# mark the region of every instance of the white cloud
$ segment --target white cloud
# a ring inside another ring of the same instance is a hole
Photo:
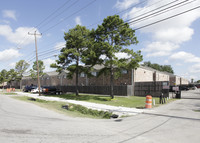
[[[153,42],[149,44],[148,43],[147,47],[142,49],[143,52],[147,52],[147,57],[153,57],[166,56],[170,55],[172,51],[179,48],[180,47],[176,44],[175,44],[168,42]]]
[[[3,10],[2,13],[3,13],[3,17],[7,18],[11,18],[12,19],[17,20],[16,16],[16,12],[12,10]]]
[[[119,52],[120,53],[116,53],[115,56],[119,59],[126,59],[130,58],[130,55],[129,57],[127,53]]]
[[[55,69],[50,67],[51,64],[56,62],[55,61],[55,60],[49,58],[44,60],[43,60],[45,67],[44,73],[45,72],[54,71]]]
[[[190,40],[194,32],[193,29],[192,29],[188,27],[185,27],[181,28],[170,28],[162,29],[156,32],[155,31],[154,38],[161,41],[166,41],[176,43],[180,43]]]
[[[11,68],[15,68],[16,64],[16,62],[13,62],[9,64],[10,69]]]
[[[119,59],[127,59],[131,57],[126,53],[120,52],[119,53],[115,53],[115,56]],[[102,60],[109,58],[105,56],[107,55],[102,55],[101,54],[100,59],[104,59]]]
[[[18,50],[10,48],[11,49],[7,49],[3,51],[0,51],[0,60],[1,62],[8,61],[19,57],[23,54],[20,54]]]
[[[30,31],[33,31],[34,28],[32,27],[21,27],[17,28],[14,32],[12,29],[9,25],[0,25],[0,36],[4,36],[9,42],[17,44],[20,44],[20,46],[25,45],[27,45],[31,43],[34,43],[34,36],[30,35],[28,35],[29,30]],[[38,36],[39,39],[42,36]]]
[[[118,0],[116,4],[115,3],[115,7],[121,10],[127,9],[129,7],[134,4],[140,3],[139,2],[139,0],[124,0],[120,1]]]
[[[193,22],[199,18],[200,18],[200,9],[196,9],[198,10],[191,11],[182,15],[163,21],[154,25],[149,26],[140,30],[140,32],[145,33],[150,33],[152,36],[152,40],[150,44],[145,48],[143,50],[148,53],[146,54],[150,57],[151,56],[168,56],[171,52],[180,47],[180,43],[181,44],[192,39],[192,35],[194,34],[194,30],[190,27]],[[133,28],[137,28],[142,26],[147,25],[152,23],[166,18],[177,14],[195,7],[198,5],[200,5],[200,1],[194,1],[183,6],[179,7],[176,6],[176,8],[167,11],[161,11],[164,13],[157,16],[155,15],[148,16],[153,13],[158,13],[158,11],[163,9],[177,4],[184,1],[178,1],[174,2],[174,0],[164,0],[161,2],[156,1],[158,0],[148,0],[147,4],[139,7],[135,7],[126,13],[125,13],[123,17],[127,19],[132,19],[131,27]],[[126,5],[124,4],[129,2],[125,0],[121,2],[117,1],[116,5],[120,4],[125,6]],[[158,47],[158,44],[154,44],[158,42],[160,47],[167,47],[169,50],[161,48]],[[168,3],[168,6],[162,8],[158,8],[162,6],[167,5]],[[122,9],[119,6],[118,9]],[[165,45],[167,44],[165,43],[171,43],[169,44]],[[171,4],[169,5],[169,3],[173,3]],[[153,12],[149,12],[152,11],[153,9]],[[156,47],[151,47],[154,46]]]
[[[197,64],[192,65],[190,69],[190,73],[200,73],[200,62]]]
[[[142,50],[142,52],[146,53],[144,58],[149,57],[162,57],[164,58],[163,62],[166,62],[175,66],[177,71],[180,75],[183,73],[187,73],[186,77],[191,78],[191,77],[196,78],[200,78],[199,74],[200,72],[200,57],[196,56],[191,53],[184,52],[182,48],[183,43],[191,40],[194,34],[194,30],[191,26],[196,20],[200,18],[200,8],[169,19],[167,18],[183,12],[191,9],[200,5],[200,0],[187,0],[189,1],[181,0],[176,1],[172,0],[164,0],[160,1],[156,0],[148,0],[147,3],[133,8],[125,13],[123,16],[124,20],[131,20],[131,28],[135,29],[155,22],[163,19],[167,19],[167,20],[146,27],[139,30],[140,35],[147,34],[151,37],[145,42],[148,43]],[[166,10],[163,10],[165,8],[170,7],[177,4],[174,8],[170,8]],[[162,14],[158,15],[158,11],[162,10]],[[117,8],[120,10],[124,9],[119,6]],[[126,2],[126,0],[122,0],[121,4]],[[176,52],[177,49],[180,49],[180,52]],[[161,8],[159,7],[166,5],[168,5]],[[156,13],[153,16],[152,13]],[[182,2],[179,6],[178,4]],[[117,2],[117,4],[121,3]]]
[[[172,54],[169,58],[170,62],[173,63],[177,63],[174,65],[184,67],[188,71],[184,73],[183,72],[181,76],[185,74],[186,73],[187,73],[187,79],[195,78],[193,79],[198,80],[200,79],[200,74],[199,76],[200,70],[200,57],[198,57],[193,54],[182,51],[180,51],[180,52]]]
[[[60,42],[56,43],[56,45],[54,47],[54,49],[60,50],[61,49],[64,47],[65,47],[66,42]]]
[[[185,51],[182,51],[175,53],[170,56],[169,58],[171,61],[178,60],[179,60],[186,63],[200,63],[200,57],[198,57],[190,53],[184,52]]]
[[[82,23],[80,17],[81,16],[77,16],[75,19],[76,26],[77,25],[82,25]]]

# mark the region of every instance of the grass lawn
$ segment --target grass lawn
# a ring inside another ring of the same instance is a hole
[[[61,98],[74,100],[85,101],[94,103],[107,104],[105,105],[120,106],[136,108],[144,108],[145,106],[146,97],[131,96],[127,97],[119,97],[115,96],[114,99],[111,99],[110,96],[93,95],[89,95],[81,94],[78,96],[77,96],[74,94],[65,94],[61,95],[45,95],[48,96],[59,97]],[[152,98],[155,99],[156,106],[158,106],[159,102],[159,98]]]
[[[53,111],[69,116],[74,117],[92,118],[98,119],[102,119],[104,117],[96,115],[91,115],[87,113],[86,115],[86,113],[84,114],[79,111],[76,110],[70,111],[62,108],[63,105],[66,105],[66,102],[49,101],[42,100],[38,99],[35,100],[37,101],[33,101],[29,100],[30,98],[31,97],[23,96],[15,96],[11,97],[13,98],[24,101],[32,103],[44,108],[46,108]],[[86,108],[84,107],[75,107],[78,108],[81,110],[83,110]],[[70,106],[75,106],[77,105],[71,104],[67,104]]]
[[[9,95],[17,95],[17,93],[15,93],[9,92],[11,93],[7,92],[9,93],[5,92],[0,92],[0,94]]]

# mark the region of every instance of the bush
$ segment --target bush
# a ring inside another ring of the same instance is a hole
[[[86,107],[79,105],[71,104],[70,106],[69,104],[69,109],[67,110],[72,111],[77,111],[83,114],[91,115],[95,117],[97,117],[109,119],[111,117],[112,113],[107,111],[100,111],[86,108]]]

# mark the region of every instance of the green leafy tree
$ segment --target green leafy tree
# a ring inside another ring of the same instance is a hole
[[[24,60],[20,60],[20,61],[16,63],[15,70],[17,73],[17,80],[20,80],[20,90],[22,86],[22,79],[23,75],[26,71],[30,65]]]
[[[91,42],[90,49],[92,49],[88,53],[89,56],[87,57],[86,62],[89,65],[99,64],[104,65],[104,68],[100,70],[99,75],[105,73],[109,73],[110,77],[110,94],[111,98],[114,98],[113,91],[114,82],[114,78],[118,78],[121,74],[121,70],[127,69],[125,70],[132,69],[139,67],[138,63],[142,61],[142,56],[140,51],[136,52],[134,52],[131,48],[127,48],[127,46],[138,43],[137,39],[135,35],[135,31],[130,28],[128,23],[126,23],[117,15],[113,15],[115,16],[109,16],[105,18],[102,24],[98,26],[97,30],[92,30],[91,35],[92,37],[93,35],[94,42]],[[118,56],[120,55],[124,55],[122,57]]]
[[[59,57],[59,59],[55,61],[57,62],[51,65],[52,68],[57,68],[57,71],[60,72],[64,69],[68,70],[69,72],[66,76],[70,79],[72,79],[74,74],[75,74],[76,80],[76,93],[77,97],[79,95],[78,86],[78,81],[79,75],[81,72],[85,72],[86,74],[86,68],[83,66],[82,61],[83,63],[82,59],[85,59],[85,54],[83,54],[86,49],[87,49],[88,37],[90,31],[83,26],[77,25],[75,28],[71,29],[66,33],[63,34],[65,34],[64,38],[66,41],[66,47],[61,49]]]
[[[17,73],[14,69],[10,69],[7,73],[6,77],[7,75],[7,81],[10,85],[11,88],[11,82],[17,79]]]
[[[3,84],[3,88],[4,90],[4,82],[7,82],[8,77],[7,79],[7,77],[8,73],[7,75],[7,70],[3,69],[0,73],[0,83],[2,83]]]
[[[152,64],[149,60],[148,62],[144,62],[143,66],[145,66],[150,67],[159,71],[167,72],[170,73],[174,74],[174,72],[171,66],[172,65],[161,65],[154,63]]]
[[[171,66],[172,65],[163,65],[162,67],[162,71],[163,71],[174,74],[174,72]]]
[[[30,74],[32,75],[29,75],[33,78],[31,79],[36,79],[37,77],[37,65],[36,60],[33,65],[31,71],[30,69]],[[43,61],[39,60],[38,59],[39,72],[39,76],[43,76],[44,74],[43,69],[44,71],[45,67]]]

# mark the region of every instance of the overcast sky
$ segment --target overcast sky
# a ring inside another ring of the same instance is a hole
[[[177,75],[190,79],[200,80],[200,54],[199,50],[200,40],[200,8],[194,9],[200,5],[200,0],[58,0],[36,0],[32,1],[22,0],[7,0],[5,1],[1,1],[0,10],[0,70],[4,69],[8,70],[15,67],[16,62],[22,59],[28,61],[31,65],[35,60],[35,54],[34,35],[28,35],[28,32],[33,33],[37,30],[37,34],[42,33],[42,36],[37,36],[39,59],[43,60],[46,68],[45,71],[54,71],[48,66],[55,61],[56,57],[59,53],[59,49],[63,47],[65,43],[63,38],[65,32],[72,28],[77,24],[85,26],[89,29],[96,28],[98,24],[101,24],[103,18],[117,13],[126,21],[131,19],[131,28],[135,29],[140,28],[136,32],[139,44],[130,46],[134,51],[141,50],[145,61],[149,61],[164,65],[171,65]],[[142,27],[153,23],[157,23],[143,28]],[[180,16],[173,17],[178,14]]]

